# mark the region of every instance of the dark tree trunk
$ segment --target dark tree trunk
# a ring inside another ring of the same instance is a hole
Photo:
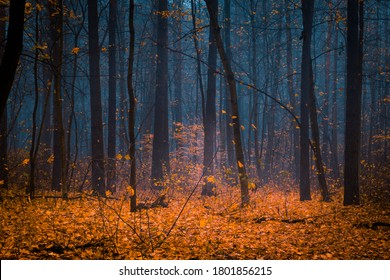
[[[176,26],[174,30],[175,35],[174,38],[174,47],[177,52],[175,52],[174,57],[174,103],[173,101],[174,109],[173,107],[175,127],[174,125],[176,144],[176,150],[180,149],[181,144],[182,142],[180,134],[182,129],[183,122],[182,111],[182,63],[182,53],[181,55],[182,47],[181,41],[182,31],[182,18],[183,0],[175,0],[174,2],[177,13],[175,22]]]
[[[11,90],[15,75],[19,60],[23,47],[24,18],[25,4],[25,0],[10,0],[9,16],[9,20],[7,36],[7,41],[4,52],[1,62],[0,69],[0,122],[3,117],[3,114],[7,105],[7,101]]]
[[[103,137],[102,110],[101,99],[100,72],[100,52],[99,43],[98,24],[99,22],[97,1],[93,0],[88,0],[88,28],[89,50],[90,99],[91,119],[91,131],[92,153],[92,187],[95,193],[105,197],[105,167]]]
[[[3,188],[7,189],[8,187],[8,134],[8,123],[7,106],[5,106],[2,118],[0,115],[0,183],[0,189]],[[6,35],[6,23],[3,19],[0,22],[0,42],[4,42]],[[6,15],[6,11],[5,7],[0,7],[0,18],[4,18]],[[4,47],[0,44],[0,61],[2,61],[4,52]]]
[[[313,72],[312,67],[310,67],[311,83],[311,87],[309,95],[310,103],[309,105],[310,109],[310,117],[312,137],[313,141],[312,142],[315,162],[317,170],[317,175],[320,188],[323,200],[329,202],[330,198],[325,176],[325,172],[322,159],[321,150],[318,122],[317,119],[317,110],[316,99],[314,91],[314,85]]]
[[[117,81],[116,58],[117,49],[116,42],[117,8],[117,0],[110,0],[109,5],[109,50],[109,79],[108,84],[109,82],[108,119],[108,136],[107,155],[108,159],[107,166],[107,188],[113,192],[117,191],[116,190],[116,166],[115,162],[116,150],[116,121],[117,117],[116,112],[116,95]]]
[[[227,162],[227,166],[230,168],[235,168],[235,164],[234,160],[235,158],[233,142],[233,129],[231,125],[231,120],[232,112],[231,103],[230,99],[229,94],[226,94],[225,102],[226,112],[225,116],[226,136],[226,140]],[[232,57],[231,44],[231,0],[225,0],[225,22],[224,37],[226,54],[227,58],[231,61]]]
[[[216,81],[217,47],[215,41],[215,35],[212,30],[212,26],[210,26],[209,38],[208,69],[207,75],[208,79],[206,101],[206,105],[204,127],[204,168],[205,182],[202,189],[202,195],[206,195],[208,196],[215,195],[215,181],[207,176],[214,176],[214,163],[215,151],[214,151],[216,135]],[[210,2],[210,8],[214,14],[218,15],[218,0]]]
[[[332,124],[331,128],[332,132],[332,140],[330,148],[332,156],[331,161],[332,170],[333,178],[336,179],[340,178],[339,168],[338,149],[338,106],[337,102],[338,88],[338,51],[335,51],[333,58],[333,89],[331,101],[332,107]],[[335,34],[334,39],[336,49],[338,46],[338,25],[336,22],[335,27]]]
[[[293,43],[291,31],[291,18],[288,4],[290,0],[286,0],[285,3],[287,8],[286,13],[286,33],[287,47],[286,52],[287,52],[286,56],[287,76],[288,92],[292,111],[295,112],[297,111],[297,100],[294,93],[294,81],[293,64],[292,45]],[[293,166],[292,170],[294,175],[293,177],[298,181],[300,168],[299,155],[300,152],[299,147],[299,130],[295,127],[297,127],[297,123],[293,119],[291,128],[292,130],[293,160]]]
[[[310,93],[312,80],[311,77],[311,43],[312,27],[314,7],[314,0],[302,0],[303,31],[302,36],[303,41],[302,50],[301,77],[301,116],[300,139],[300,200],[302,201],[311,199],[310,186],[310,180],[309,173],[310,169],[309,154],[309,119]]]
[[[345,159],[344,182],[344,205],[356,205],[360,204],[359,186],[360,154],[361,130],[361,107],[362,85],[362,46],[363,40],[362,36],[363,8],[363,1],[355,0],[348,0],[347,11],[347,82],[346,117],[345,140]],[[359,8],[361,9],[359,13]]]
[[[168,43],[168,19],[165,15],[168,10],[168,0],[158,0],[157,31],[157,58],[156,77],[155,100],[154,131],[152,161],[152,170],[151,174],[153,187],[157,189],[162,189],[162,182],[164,175],[170,171],[169,160],[169,138],[168,115],[168,51],[167,47]]]
[[[52,189],[55,190],[61,191],[63,198],[67,198],[66,173],[65,134],[63,124],[62,101],[62,96],[61,92],[62,86],[62,67],[63,59],[62,61],[63,49],[63,5],[62,0],[58,0],[49,4],[51,32],[52,50],[52,70],[54,77],[53,113],[53,124],[54,128],[53,135],[53,151],[54,157],[52,179]]]
[[[238,105],[236,86],[235,78],[228,58],[225,51],[220,33],[220,28],[218,24],[218,19],[217,0],[206,0],[207,7],[210,17],[210,22],[211,30],[214,35],[215,42],[222,62],[225,73],[226,80],[229,86],[230,97],[232,112],[232,119],[234,135],[234,143],[236,155],[237,163],[237,168],[239,173],[239,177],[241,188],[241,205],[244,206],[248,204],[249,202],[248,177],[246,171],[241,139],[241,130]]]
[[[135,41],[134,18],[134,10],[135,6],[134,4],[134,0],[130,0],[129,19],[130,38],[129,49],[128,72],[127,80],[129,103],[130,101],[129,118],[129,124],[130,154],[130,160],[131,164],[130,175],[130,186],[133,188],[134,192],[130,199],[130,211],[135,212],[137,208],[136,196],[137,192],[136,183],[136,160],[135,155],[136,147],[135,124],[135,120],[136,100],[133,87],[133,73],[134,51]]]
[[[254,100],[253,101],[253,127],[249,127],[249,129],[253,129],[254,137],[254,147],[255,165],[257,177],[260,179],[261,175],[260,155],[259,146],[259,133],[258,129],[259,125],[259,95],[254,88],[252,92]],[[256,6],[254,0],[250,0],[250,17],[251,25],[252,57],[251,65],[252,71],[252,79],[254,87],[257,87],[257,49],[256,26],[256,20],[255,16],[257,12]]]

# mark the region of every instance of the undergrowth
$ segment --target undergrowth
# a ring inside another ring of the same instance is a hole
[[[367,201],[361,206],[342,207],[342,194],[338,189],[333,192],[333,201],[328,203],[320,202],[320,196],[314,193],[312,201],[299,202],[298,190],[266,186],[251,192],[251,204],[244,208],[240,207],[238,188],[220,188],[217,197],[202,197],[198,189],[183,209],[190,192],[185,190],[169,192],[169,207],[146,209],[131,214],[129,210],[128,194],[124,193],[104,198],[95,197],[85,193],[65,201],[61,199],[42,197],[30,201],[13,193],[5,195],[0,205],[0,259],[390,259],[390,208],[389,203],[377,203],[373,201]],[[147,197],[147,193],[140,192],[140,197]]]

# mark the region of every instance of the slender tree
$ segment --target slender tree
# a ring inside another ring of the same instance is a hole
[[[363,17],[363,1],[359,0],[348,0],[347,7],[347,87],[345,139],[345,158],[344,181],[344,205],[355,205],[360,204],[359,188],[360,184],[359,176],[360,162],[361,124],[362,69],[362,51],[363,31],[362,27]]]
[[[286,47],[286,60],[287,74],[288,94],[293,113],[297,111],[297,99],[294,93],[294,83],[293,62],[293,58],[292,45],[293,43],[291,31],[292,27],[290,11],[289,0],[285,0],[286,10],[286,38],[287,42]],[[300,168],[299,155],[300,152],[299,147],[299,130],[295,128],[298,126],[294,119],[291,126],[292,132],[293,157],[293,168],[294,178],[299,179],[299,166]]]
[[[303,41],[302,48],[301,77],[301,116],[300,139],[300,200],[311,200],[310,187],[310,183],[309,172],[310,168],[309,155],[309,110],[310,102],[309,102],[312,79],[311,78],[311,41],[314,6],[314,0],[301,0],[302,8],[303,28],[302,37]]]
[[[8,124],[7,105],[5,107],[2,118],[0,115],[0,174],[0,188],[8,189],[8,136],[7,138],[8,130]],[[0,22],[0,42],[4,42],[6,37],[6,23],[3,19]],[[0,18],[5,18],[6,14],[6,7],[0,7]],[[3,45],[0,45],[0,62],[3,59],[4,49]]]
[[[135,9],[134,0],[130,0],[129,19],[130,38],[129,49],[128,72],[127,80],[129,103],[130,101],[129,118],[129,124],[130,154],[130,160],[131,164],[130,175],[130,185],[134,191],[130,199],[130,211],[135,212],[137,208],[136,197],[136,160],[135,155],[136,147],[135,124],[135,118],[136,100],[134,92],[133,83],[133,72],[134,52],[135,40],[134,17],[134,11]]]
[[[215,41],[215,35],[212,29],[213,28],[210,24],[209,39],[208,66],[207,77],[208,81],[207,82],[206,103],[205,108],[204,135],[204,167],[205,181],[202,190],[202,195],[210,196],[215,195],[215,180],[211,179],[214,174],[214,167],[216,132],[216,78],[217,56],[217,47]],[[212,1],[209,5],[213,12],[218,17],[218,0]]]
[[[168,8],[168,0],[158,0],[157,21],[157,55],[156,78],[155,96],[154,131],[152,161],[152,186],[157,189],[162,189],[162,182],[165,173],[169,172],[170,168],[169,163],[169,150],[168,105],[168,51],[167,47],[168,43],[168,20],[167,16]]]
[[[116,150],[116,122],[117,118],[116,109],[116,93],[117,83],[116,60],[117,46],[116,46],[117,4],[117,0],[110,0],[109,5],[109,50],[108,48],[109,56],[109,82],[108,119],[108,136],[107,155],[108,159],[107,170],[107,186],[111,191],[115,192],[116,188],[115,184],[116,174],[115,162]]]
[[[3,117],[3,114],[7,105],[7,101],[11,90],[18,64],[19,60],[23,47],[24,16],[25,6],[25,0],[10,0],[9,16],[9,20],[7,36],[7,42],[4,51],[0,66],[0,122]]]
[[[181,41],[182,31],[182,20],[183,4],[183,0],[175,0],[174,5],[176,10],[175,21],[175,27],[173,31],[175,36],[174,37],[174,46],[177,52],[174,53],[174,98],[173,107],[175,127],[176,149],[179,149],[181,144],[180,138],[180,134],[182,129],[183,116],[182,109],[182,79],[183,75],[182,74],[183,68],[182,64],[183,58],[181,53],[182,51],[182,45]]]
[[[98,25],[99,21],[98,14],[98,6],[96,0],[88,0],[88,29],[89,51],[89,68],[90,90],[91,129],[92,155],[92,186],[95,192],[96,193],[103,196],[105,195],[105,163],[104,156],[103,133],[102,112],[101,97],[100,74],[100,55],[99,40]]]
[[[237,168],[239,173],[239,177],[241,189],[241,205],[244,206],[249,203],[249,199],[248,178],[245,165],[241,139],[241,128],[239,115],[237,95],[235,78],[234,73],[231,67],[230,62],[226,54],[223,44],[220,32],[220,28],[218,24],[218,19],[217,0],[206,0],[207,7],[210,18],[210,22],[211,30],[214,35],[215,41],[223,66],[225,72],[225,76],[229,87],[230,98],[232,111],[232,119],[234,135],[234,143],[236,156]]]
[[[54,157],[52,179],[52,189],[61,191],[63,198],[67,198],[67,188],[66,184],[67,180],[66,164],[65,137],[63,122],[62,95],[61,91],[62,87],[63,41],[63,4],[62,0],[58,0],[54,1],[50,1],[49,6],[50,16],[52,51],[51,49],[52,57],[52,68],[54,79],[53,111],[53,124],[54,128],[53,137],[53,151]]]

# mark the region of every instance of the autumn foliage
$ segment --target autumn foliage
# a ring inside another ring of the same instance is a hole
[[[311,201],[299,202],[298,192],[294,189],[270,185],[251,193],[251,204],[245,208],[240,207],[238,187],[218,188],[218,197],[200,197],[200,189],[196,191],[186,204],[190,190],[168,190],[169,208],[144,209],[130,214],[127,191],[104,199],[85,193],[73,199],[66,200],[43,197],[28,201],[9,191],[1,203],[0,252],[1,259],[389,259],[390,233],[389,221],[390,208],[388,203],[367,203],[363,206],[353,207],[342,207],[341,191],[336,191],[331,203],[320,202],[319,194]],[[154,194],[145,191],[140,195],[145,199]]]

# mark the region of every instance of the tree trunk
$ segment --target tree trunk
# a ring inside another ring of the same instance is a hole
[[[294,81],[293,64],[292,45],[293,43],[291,31],[292,27],[291,26],[291,18],[288,4],[290,0],[286,0],[285,3],[287,8],[286,13],[286,38],[287,44],[286,55],[287,77],[288,92],[292,111],[295,112],[297,111],[297,100],[294,93]],[[300,153],[299,146],[299,130],[295,127],[297,127],[297,123],[293,119],[291,127],[292,131],[293,159],[293,166],[292,170],[294,175],[293,177],[298,181],[300,169],[299,154]]]
[[[130,0],[129,19],[130,38],[129,49],[128,72],[127,81],[129,101],[130,102],[129,117],[129,128],[130,150],[130,159],[131,163],[130,178],[130,186],[133,188],[134,192],[130,199],[130,211],[135,212],[137,208],[136,199],[136,162],[135,153],[136,149],[135,123],[135,119],[136,99],[134,94],[133,83],[133,73],[134,51],[135,41],[134,18],[134,10],[135,6],[134,4],[134,0]]]
[[[52,189],[55,190],[61,191],[63,199],[66,199],[68,195],[67,192],[66,177],[66,165],[65,142],[65,136],[63,124],[62,101],[62,96],[61,91],[62,87],[63,39],[63,5],[62,0],[57,0],[49,3],[51,32],[52,50],[52,70],[54,74],[54,84],[53,107],[53,124],[54,128],[53,135],[53,151],[54,157],[52,179]]]
[[[231,67],[230,62],[226,54],[221,37],[220,33],[220,29],[218,23],[218,19],[217,0],[206,0],[207,7],[210,17],[210,22],[211,30],[214,35],[215,41],[223,66],[225,73],[226,80],[229,86],[230,98],[232,110],[232,119],[234,135],[234,143],[236,155],[237,163],[237,168],[239,173],[239,177],[241,188],[241,205],[244,206],[248,204],[249,202],[248,177],[246,171],[241,139],[241,130],[238,106],[235,77]]]
[[[174,57],[174,103],[173,101],[174,109],[173,107],[175,125],[174,126],[176,145],[176,151],[180,150],[180,147],[182,142],[180,134],[182,129],[183,122],[182,111],[182,58],[182,53],[181,55],[182,48],[181,44],[182,28],[182,22],[183,0],[175,0],[174,2],[177,13],[175,19],[174,40],[174,47],[177,52],[175,52]]]
[[[300,139],[300,201],[311,200],[309,169],[310,171],[309,152],[309,102],[312,79],[311,78],[311,43],[312,27],[314,7],[314,0],[301,0],[302,6],[303,28],[302,37],[303,41],[302,50],[301,77],[301,116]]]
[[[169,173],[170,169],[169,162],[169,138],[168,115],[168,51],[167,47],[168,43],[168,19],[165,15],[168,10],[168,0],[158,0],[157,43],[157,58],[156,77],[155,100],[154,131],[152,161],[152,186],[156,189],[163,189],[162,181],[164,178],[164,174]]]
[[[362,85],[362,42],[363,38],[361,36],[363,32],[362,27],[363,17],[363,1],[355,0],[348,0],[347,9],[347,83],[346,116],[345,141],[345,159],[344,182],[344,205],[356,205],[360,204],[359,186],[360,154],[361,130],[361,107]],[[359,15],[361,23],[359,25]],[[361,9],[359,13],[359,8]]]
[[[117,0],[110,0],[109,5],[109,21],[108,25],[109,29],[109,50],[108,48],[109,56],[109,79],[108,84],[109,88],[108,113],[108,136],[107,155],[108,159],[107,166],[107,188],[113,192],[117,191],[116,190],[116,166],[115,162],[116,150],[116,121],[117,117],[116,112],[116,94],[117,82],[116,59],[117,48],[116,44],[117,6]]]
[[[333,58],[333,89],[331,102],[332,106],[332,124],[331,128],[332,140],[330,149],[331,149],[332,158],[331,161],[333,178],[337,180],[340,176],[339,170],[338,149],[338,105],[337,101],[338,89],[338,51],[335,51]],[[335,44],[336,50],[338,46],[338,25],[339,24],[335,23],[335,34],[334,38]]]
[[[314,91],[314,86],[313,71],[310,66],[311,82],[311,87],[309,95],[310,101],[309,108],[310,106],[310,117],[312,137],[313,141],[312,142],[314,154],[315,161],[317,170],[317,175],[320,188],[323,200],[329,202],[330,200],[329,192],[327,186],[325,176],[325,172],[322,159],[321,150],[318,122],[317,119],[317,110],[316,99]]]
[[[202,195],[210,196],[215,195],[215,180],[208,178],[214,175],[214,153],[216,130],[216,81],[217,47],[215,41],[215,35],[212,30],[212,26],[210,26],[209,38],[208,69],[207,75],[208,79],[206,101],[206,105],[204,127],[204,169],[205,181],[202,190]],[[218,15],[218,0],[212,2],[210,7],[214,14]]]
[[[8,123],[7,106],[5,106],[3,116],[0,116],[0,174],[0,189],[2,188],[7,189],[8,187],[8,134]],[[0,42],[4,42],[6,35],[6,23],[3,19],[0,22]],[[0,7],[0,18],[6,17],[6,11],[5,7]],[[4,52],[4,47],[0,44],[0,61],[2,61]]]
[[[103,136],[102,111],[101,98],[100,73],[100,54],[99,41],[98,24],[99,22],[97,1],[93,0],[88,0],[88,28],[89,50],[90,99],[91,119],[91,131],[92,153],[92,187],[95,193],[105,197],[105,168]]]
[[[25,4],[25,0],[10,0],[9,16],[9,20],[7,36],[7,41],[4,52],[1,62],[0,69],[0,122],[3,117],[3,114],[7,105],[7,101],[11,90],[19,60],[22,51],[23,45],[24,19]]]

